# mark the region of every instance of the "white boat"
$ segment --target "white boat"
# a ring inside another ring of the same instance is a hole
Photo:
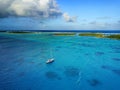
[[[51,51],[51,58],[47,60],[46,63],[47,64],[53,63],[54,62],[54,58],[52,58],[53,57],[52,53],[52,49]]]
[[[46,64],[49,64],[54,62],[54,58],[50,58],[52,59],[48,59],[46,62]]]

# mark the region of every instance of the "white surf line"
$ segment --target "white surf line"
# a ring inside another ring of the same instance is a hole
[[[80,75],[83,73],[79,72],[79,74],[78,78],[76,82],[79,86],[81,83],[82,76]]]
[[[79,75],[78,78],[76,82],[80,87],[82,83],[82,81],[81,83],[82,75],[82,69],[80,73],[79,71]],[[83,68],[87,66],[90,61],[89,59],[83,66]]]

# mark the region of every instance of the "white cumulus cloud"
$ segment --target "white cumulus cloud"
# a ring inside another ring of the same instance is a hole
[[[70,17],[68,13],[64,13],[63,16],[64,20],[67,22],[75,22],[77,18],[76,16],[71,17],[71,15]]]
[[[57,2],[55,1],[57,0],[0,0],[0,17],[16,16],[21,16],[25,17],[29,16],[34,17],[39,16],[37,17],[44,18],[57,17],[62,15],[62,13],[58,6]]]

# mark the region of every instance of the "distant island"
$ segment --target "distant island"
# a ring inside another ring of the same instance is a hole
[[[91,36],[99,38],[107,38],[116,39],[120,39],[120,34],[109,34],[97,33],[80,33],[79,36]]]
[[[99,33],[80,33],[79,36],[92,36],[100,38],[104,38],[105,36],[105,34]]]
[[[66,33],[54,33],[55,36],[72,36],[76,35],[76,33],[72,33],[68,32]]]
[[[9,31],[0,31],[0,32],[4,33],[15,34],[27,34],[36,33],[43,32],[47,32],[53,35],[58,36],[75,36],[77,34],[79,36],[87,36],[101,38],[105,38],[116,39],[120,40],[120,31],[114,31],[116,32],[111,31],[113,32],[109,31],[93,31],[87,30],[90,32],[84,31],[72,31],[70,30],[66,32],[67,31],[60,31],[62,32],[58,31],[51,31],[47,30],[47,31],[44,30],[40,31],[42,30],[38,31],[33,31],[29,30],[21,31],[23,30],[19,31],[21,30],[16,31],[18,30],[14,31],[10,30],[12,31],[7,30]]]

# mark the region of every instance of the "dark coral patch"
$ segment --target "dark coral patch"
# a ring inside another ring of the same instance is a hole
[[[79,76],[79,74],[80,70],[78,68],[72,67],[67,67],[64,72],[65,75],[69,77],[74,77]]]
[[[115,53],[120,53],[120,51],[115,51]]]
[[[84,47],[94,47],[94,46],[89,44],[84,43],[80,44],[78,44]]]
[[[120,75],[120,69],[118,70],[112,70],[113,72],[119,75]]]
[[[115,50],[114,53],[120,53],[120,50]]]
[[[61,80],[61,79],[57,73],[52,71],[49,71],[45,73],[45,76],[49,79],[56,79]]]
[[[110,46],[112,49],[116,50],[120,50],[120,46]]]
[[[103,64],[102,68],[105,69],[109,69],[111,67],[105,66]]]
[[[88,56],[90,54],[86,53],[85,55]]]
[[[102,68],[105,69],[110,70],[114,70],[114,67],[110,66],[107,66],[103,65]]]
[[[39,66],[43,65],[41,64],[43,63],[38,63]]]
[[[36,63],[32,61],[28,63],[34,64]]]
[[[62,46],[58,46],[55,48],[62,48]]]
[[[23,77],[25,74],[25,72],[21,72],[21,74],[20,72],[18,76]]]
[[[16,63],[19,65],[21,65],[25,62],[24,58],[21,58],[13,62]]]
[[[67,42],[65,43],[74,43],[69,41]]]
[[[7,67],[9,68],[5,67],[7,68],[1,69],[7,72],[11,72],[15,70],[15,68],[13,68]]]
[[[115,73],[116,74],[120,75],[120,69],[115,69],[114,67],[106,66],[102,66],[103,69],[109,70]]]
[[[56,48],[55,51],[59,51],[61,49]]]
[[[112,60],[116,61],[120,61],[120,58],[112,58]]]
[[[100,81],[96,79],[91,79],[93,80],[87,80],[91,86],[96,86],[100,84]]]
[[[96,52],[95,54],[99,56],[99,55],[103,55],[105,53],[103,52]]]

